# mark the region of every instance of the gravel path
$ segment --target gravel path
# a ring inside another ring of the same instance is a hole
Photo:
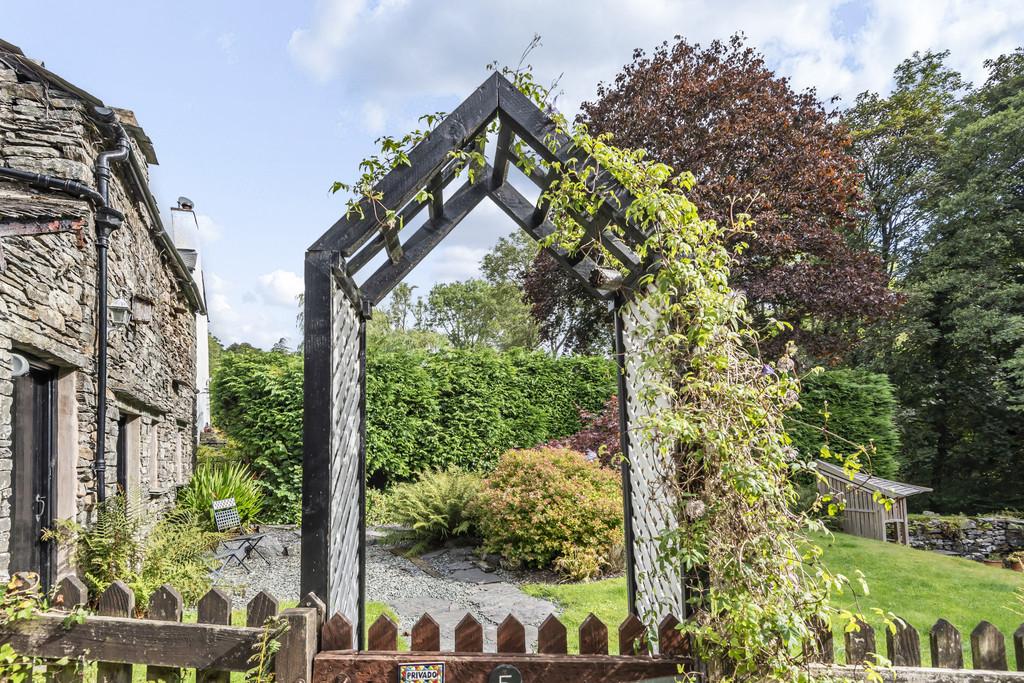
[[[414,561],[395,554],[379,543],[369,543],[367,549],[367,600],[387,604],[399,617],[400,632],[406,635],[423,613],[429,613],[441,626],[442,649],[451,649],[454,627],[469,612],[484,624],[485,648],[494,649],[496,627],[510,612],[526,626],[528,646],[532,647],[536,640],[537,628],[549,614],[558,613],[557,607],[551,603],[525,594],[516,585],[521,577],[491,567],[479,561],[469,548],[454,547],[432,552]],[[263,527],[268,536],[258,546],[270,560],[270,565],[254,555],[248,563],[251,573],[237,566],[225,570],[215,584],[230,591],[238,604],[245,604],[261,590],[266,590],[282,601],[298,601],[299,594],[300,558],[300,537],[297,529],[286,527]]]

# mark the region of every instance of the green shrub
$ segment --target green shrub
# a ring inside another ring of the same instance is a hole
[[[899,469],[900,440],[895,421],[896,404],[891,385],[886,375],[861,370],[839,369],[808,376],[802,382],[799,407],[791,411],[787,417],[786,427],[795,447],[803,453],[818,453],[824,441],[821,429],[825,422],[823,415],[827,401],[829,431],[845,440],[858,445],[874,444],[874,449],[864,461],[868,471],[883,477],[895,476]],[[838,439],[829,439],[833,451],[850,452],[854,448]]]
[[[184,602],[191,606],[210,589],[211,553],[223,535],[207,531],[202,522],[186,510],[178,510],[152,524],[152,518],[128,504],[123,496],[114,496],[99,504],[95,523],[86,529],[67,522],[64,529],[74,542],[75,561],[94,601],[114,580],[121,580],[134,591],[138,608],[145,609],[153,592],[165,583],[170,583],[181,592]],[[147,534],[143,531],[151,526]]]
[[[389,492],[391,515],[394,523],[404,527],[408,530],[396,534],[396,540],[413,542],[413,552],[418,552],[454,537],[470,535],[476,529],[475,517],[476,501],[482,487],[482,481],[479,475],[457,471],[425,473],[417,482],[397,485]]]
[[[264,493],[247,466],[238,462],[219,463],[208,461],[199,464],[186,488],[179,493],[178,502],[179,506],[192,512],[198,520],[203,520],[211,531],[216,528],[213,515],[212,503],[217,500],[234,498],[242,524],[247,526],[258,521],[264,505]]]
[[[496,468],[486,480],[477,504],[480,528],[486,550],[499,553],[514,565],[541,568],[553,567],[576,578],[589,578],[609,566],[617,545],[621,551],[623,520],[623,510],[619,475],[587,460],[581,453],[561,449],[543,448],[534,450],[513,450],[502,455]]]
[[[367,478],[378,488],[415,479],[420,473],[458,468],[469,471],[488,471],[500,453],[571,435],[580,429],[580,410],[598,412],[615,389],[615,365],[610,359],[595,357],[552,357],[544,353],[519,350],[501,353],[488,349],[426,351],[396,346],[385,351],[369,349],[367,360]],[[256,474],[267,499],[267,521],[295,521],[301,505],[302,416],[302,359],[297,355],[249,350],[225,353],[211,385],[215,422],[231,439]]]
[[[367,487],[366,492],[366,524],[369,526],[381,526],[395,524],[394,501],[392,490],[383,490]]]

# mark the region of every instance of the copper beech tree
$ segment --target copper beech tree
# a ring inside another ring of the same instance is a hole
[[[859,178],[856,161],[849,153],[850,140],[835,111],[826,111],[813,90],[795,93],[787,79],[776,76],[766,65],[762,56],[736,35],[727,42],[716,41],[704,48],[681,39],[660,45],[650,55],[639,49],[611,84],[600,84],[595,101],[583,104],[580,119],[595,133],[612,132],[616,146],[645,149],[656,160],[695,175],[697,186],[688,194],[702,216],[729,225],[731,216],[741,211],[752,215],[755,234],[734,237],[750,244],[731,271],[731,285],[746,292],[750,310],[760,323],[772,317],[790,322],[795,329],[765,339],[774,356],[793,338],[804,351],[827,363],[843,357],[861,324],[887,314],[899,300],[890,288],[878,257],[853,245]],[[527,294],[542,325],[552,329],[550,310],[560,308],[545,303],[545,293],[565,294],[550,285],[531,287],[531,279],[542,282],[554,274],[540,262],[527,277]],[[576,347],[584,348],[605,330],[589,332],[587,327],[599,313],[591,303],[571,333]]]

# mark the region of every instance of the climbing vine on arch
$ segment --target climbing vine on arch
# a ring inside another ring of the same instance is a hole
[[[702,220],[686,195],[695,182],[692,175],[649,160],[643,151],[617,148],[609,135],[591,135],[584,125],[573,124],[548,107],[549,90],[535,80],[529,67],[502,72],[555,121],[557,132],[570,138],[583,156],[564,164],[545,161],[520,142],[515,149],[516,162],[528,174],[534,165],[558,172],[558,178],[545,193],[555,231],[547,240],[573,253],[584,248],[606,268],[620,265],[611,252],[593,243],[573,216],[594,217],[604,204],[618,202],[612,188],[594,172],[593,160],[636,198],[625,211],[626,220],[649,236],[632,250],[653,267],[636,285],[637,306],[646,311],[635,334],[641,342],[638,360],[646,387],[639,397],[648,410],[640,425],[642,435],[672,462],[671,498],[678,525],[660,538],[660,563],[698,578],[689,597],[694,614],[681,625],[715,679],[754,681],[813,680],[808,657],[818,624],[831,620],[854,624],[855,615],[830,608],[829,595],[849,584],[845,577],[833,575],[820,562],[822,552],[807,535],[821,526],[809,513],[799,511],[794,477],[813,471],[813,456],[837,457],[851,473],[859,467],[860,448],[845,457],[832,454],[827,446],[818,454],[796,452],[782,424],[785,411],[798,403],[800,383],[790,349],[782,358],[764,362],[758,355],[758,333],[751,327],[742,294],[728,287],[729,268],[735,254],[726,245],[738,234],[752,233],[755,227],[744,213],[736,212],[728,225]],[[363,162],[364,176],[353,186],[335,185],[336,189],[356,190],[348,209],[357,212],[367,199],[384,227],[394,228],[395,210],[384,207],[383,198],[358,189],[373,187],[389,169],[408,163],[407,151],[429,133],[429,128],[399,139],[381,139],[382,154]],[[452,154],[469,176],[485,165],[484,144],[474,144]],[[608,226],[625,240],[623,225]],[[443,118],[431,114],[427,127]]]

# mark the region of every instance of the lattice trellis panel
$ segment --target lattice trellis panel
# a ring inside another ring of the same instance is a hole
[[[361,407],[362,394],[360,353],[361,316],[346,292],[336,286],[332,294],[331,395],[332,413],[330,445],[330,518],[328,570],[330,574],[328,604],[330,613],[340,612],[356,624],[358,618],[360,583],[359,545],[360,539],[360,485]]]
[[[673,468],[670,457],[659,453],[659,448],[642,434],[643,417],[651,414],[649,402],[641,393],[647,383],[638,351],[646,345],[645,332],[641,323],[654,313],[639,299],[635,299],[618,309],[622,320],[626,398],[628,449],[632,502],[633,548],[637,611],[645,624],[657,624],[667,613],[681,616],[686,613],[683,577],[678,568],[665,566],[658,562],[659,537],[666,531],[676,528],[674,497],[670,486]]]

